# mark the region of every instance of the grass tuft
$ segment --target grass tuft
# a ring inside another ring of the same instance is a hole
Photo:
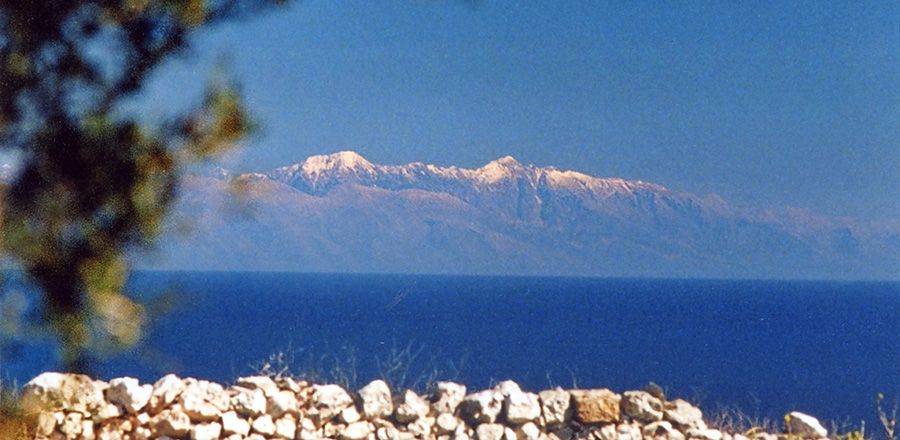
[[[427,351],[425,346],[412,343],[402,346],[395,343],[380,352],[368,353],[371,357],[365,365],[361,364],[359,352],[355,347],[344,346],[335,354],[314,355],[301,356],[302,350],[287,349],[273,353],[263,360],[250,366],[254,374],[268,376],[273,378],[288,377],[313,383],[328,383],[337,384],[349,390],[355,390],[372,380],[381,379],[388,383],[391,388],[396,390],[410,389],[420,393],[433,391],[438,380],[453,380],[459,377],[460,369],[464,367],[466,359],[464,358],[457,362],[441,362],[439,356]]]
[[[723,432],[736,433],[740,433],[748,437],[752,437],[755,433],[765,432],[769,433],[778,432],[778,426],[776,422],[769,418],[759,416],[748,413],[741,408],[730,406],[718,406],[706,415],[707,423],[709,427]]]
[[[21,407],[19,398],[20,394],[18,386],[15,382],[9,383],[0,379],[0,439],[7,440],[24,440],[32,437],[28,430],[28,425],[26,421]]]
[[[891,409],[884,409],[883,404],[886,397],[881,393],[879,393],[876,399],[876,412],[885,432],[887,440],[897,440],[897,424],[898,406],[900,406],[900,398],[895,398]]]

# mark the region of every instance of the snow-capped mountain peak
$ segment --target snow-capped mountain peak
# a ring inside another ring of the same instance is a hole
[[[510,155],[505,156],[501,157],[490,162],[485,166],[491,166],[516,167],[520,167],[523,165],[516,159]]]
[[[343,182],[363,179],[367,183],[371,182],[378,171],[378,167],[354,151],[341,151],[336,153],[325,155],[314,155],[298,163],[273,170],[264,174],[270,178],[294,186],[302,190],[319,193]]]
[[[517,174],[521,174],[526,168],[518,161],[513,157],[508,155],[492,161],[477,170],[477,177],[482,181],[490,183],[496,182],[513,177]]]
[[[300,169],[307,175],[312,176],[322,174],[334,170],[356,170],[370,172],[375,171],[375,166],[361,155],[353,151],[341,151],[327,155],[317,155],[309,157],[300,164]]]
[[[599,178],[575,171],[567,170],[560,170],[554,167],[542,168],[542,175],[549,186],[556,188],[563,188],[571,190],[580,190],[591,191],[595,193],[608,195],[614,193],[632,193],[636,191],[643,190],[661,193],[670,193],[669,189],[661,185],[637,180],[627,180],[615,177],[611,178]]]

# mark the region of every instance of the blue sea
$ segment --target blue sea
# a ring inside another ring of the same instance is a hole
[[[451,379],[479,388],[510,378],[532,391],[552,387],[607,387],[619,391],[642,388],[651,381],[663,387],[669,397],[685,397],[710,411],[723,407],[737,407],[750,414],[779,420],[786,411],[797,409],[827,420],[875,423],[874,400],[879,392],[891,398],[900,396],[900,283],[568,278],[188,272],[180,273],[137,273],[129,283],[144,301],[169,307],[149,307],[154,317],[142,345],[98,364],[97,375],[107,378],[129,374],[149,382],[168,372],[225,382],[252,372],[274,353],[285,354],[272,368],[286,364],[295,372],[315,373],[361,385],[386,373],[398,385],[421,386],[430,379]],[[39,372],[58,368],[48,346],[34,343],[1,360],[0,373],[24,381]]]

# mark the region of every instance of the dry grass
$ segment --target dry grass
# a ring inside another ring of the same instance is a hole
[[[879,419],[884,429],[887,440],[897,440],[897,432],[896,432],[898,416],[898,407],[900,407],[900,398],[894,398],[893,406],[889,409],[883,408],[883,403],[885,398],[883,394],[878,394],[876,401],[876,411]]]
[[[823,423],[828,429],[830,438],[834,440],[898,440],[896,431],[899,402],[896,398],[890,407],[884,407],[885,396],[879,395],[876,400],[875,409],[882,429],[867,432],[865,421],[853,422],[848,419],[840,421],[834,420]],[[721,406],[705,414],[708,425],[712,428],[731,433],[741,433],[749,437],[758,432],[776,433],[781,431],[780,424],[771,419],[752,415],[739,408],[726,406]]]
[[[749,437],[758,432],[766,432],[770,433],[779,432],[779,427],[777,423],[771,419],[750,414],[740,408],[729,406],[720,406],[706,414],[706,419],[709,427],[725,432],[734,433],[740,433]]]
[[[33,438],[30,434],[26,423],[22,417],[0,417],[0,439],[5,440],[24,440]]]
[[[19,398],[18,388],[14,383],[9,385],[0,380],[0,440],[23,440],[32,438],[29,432],[27,423],[19,405]]]
[[[293,350],[290,346],[286,349],[272,354],[263,360],[250,366],[254,373],[275,378],[286,376],[315,383],[328,383],[337,384],[351,390],[356,389],[374,379],[384,379],[394,390],[409,389],[419,392],[431,392],[438,380],[455,380],[466,363],[466,356],[455,362],[443,360],[440,356],[428,351],[424,345],[408,344],[404,346],[394,343],[379,353],[365,352],[373,359],[367,363],[361,362],[359,349],[349,346],[344,346],[335,354],[314,355],[310,353],[303,357],[302,350]]]

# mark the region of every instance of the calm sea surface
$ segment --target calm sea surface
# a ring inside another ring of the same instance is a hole
[[[452,379],[483,388],[498,380],[513,379],[532,391],[554,386],[607,387],[620,391],[640,388],[653,380],[671,395],[698,401],[708,410],[725,405],[778,420],[787,410],[800,409],[825,419],[875,422],[873,406],[876,393],[900,397],[900,283],[863,283],[610,279],[230,273],[140,273],[130,283],[148,299],[162,292],[177,292],[175,308],[155,319],[142,347],[104,362],[97,371],[104,378],[129,374],[150,382],[167,371],[225,382],[250,372],[272,353],[282,352],[294,370],[332,372],[361,384],[387,371],[396,382],[413,386],[437,370],[441,379]],[[3,373],[25,381],[39,371],[57,368],[47,347],[33,346],[3,360]],[[399,358],[401,367],[391,368],[392,361]]]

